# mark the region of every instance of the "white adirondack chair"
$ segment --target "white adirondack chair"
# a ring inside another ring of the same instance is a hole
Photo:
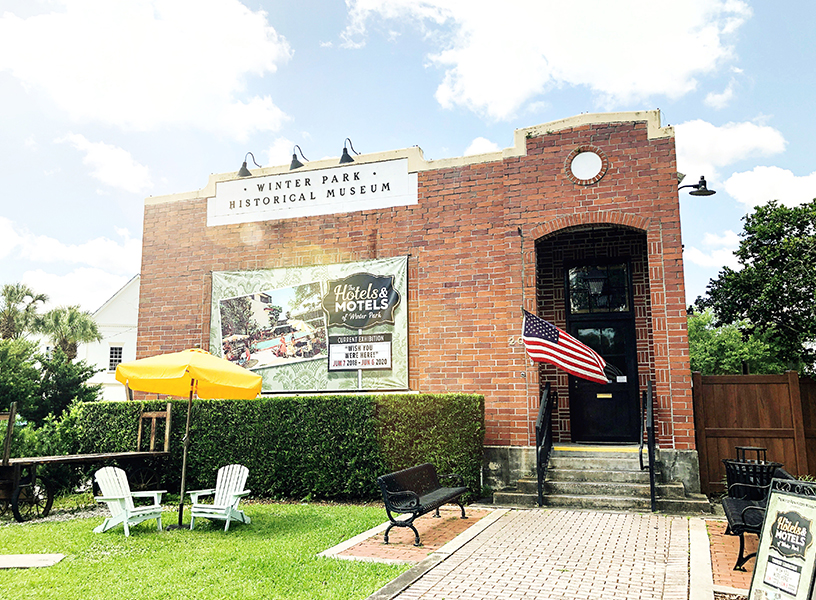
[[[96,472],[95,479],[103,496],[95,497],[95,501],[106,503],[111,513],[111,517],[106,518],[104,522],[93,530],[96,533],[101,533],[110,529],[121,523],[124,528],[125,536],[129,536],[131,526],[146,520],[157,519],[158,530],[162,531],[161,518],[162,509],[161,502],[161,497],[166,491],[153,491],[131,492],[126,474],[122,469],[115,467],[104,467]],[[153,504],[142,506],[134,506],[133,498],[153,498]]]
[[[237,508],[241,498],[250,494],[250,490],[244,488],[248,475],[248,467],[236,464],[232,464],[220,468],[217,473],[216,488],[189,492],[192,502],[190,530],[194,528],[195,518],[206,518],[214,520],[226,520],[224,531],[228,531],[231,519],[247,524],[251,522],[250,518],[242,511]],[[199,497],[214,495],[213,504],[203,504],[199,502]]]

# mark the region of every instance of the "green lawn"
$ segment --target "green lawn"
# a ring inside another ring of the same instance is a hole
[[[385,521],[383,507],[315,504],[241,504],[252,520],[250,525],[232,524],[229,532],[223,533],[223,523],[197,520],[195,531],[184,530],[156,531],[156,520],[133,527],[129,538],[125,538],[121,527],[96,535],[91,529],[102,522],[102,518],[77,518],[62,522],[31,523],[0,526],[0,554],[61,553],[67,556],[57,565],[45,568],[0,570],[0,597],[8,600],[22,598],[58,598],[62,600],[192,599],[196,600],[247,599],[363,599],[410,567],[403,565],[386,565],[317,557],[318,553]],[[178,513],[169,509],[163,519],[164,526],[177,523]],[[185,522],[189,522],[189,513],[185,511]]]

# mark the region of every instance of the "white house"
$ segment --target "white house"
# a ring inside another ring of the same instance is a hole
[[[99,342],[88,344],[80,344],[77,359],[83,359],[89,364],[103,371],[94,375],[88,383],[102,383],[102,401],[121,401],[126,399],[125,387],[115,379],[116,366],[120,363],[135,360],[140,287],[140,276],[136,275],[97,310],[93,315],[103,339]]]

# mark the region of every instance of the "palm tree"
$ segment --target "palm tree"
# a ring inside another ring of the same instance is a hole
[[[34,329],[37,316],[38,303],[44,303],[48,301],[47,295],[36,293],[24,284],[20,283],[4,284],[0,293],[0,339],[17,339],[23,337],[25,333]]]
[[[49,337],[56,347],[61,349],[69,360],[74,360],[77,355],[78,344],[99,341],[103,339],[99,332],[98,327],[90,312],[80,310],[80,306],[62,306],[51,310],[37,320],[37,330]]]

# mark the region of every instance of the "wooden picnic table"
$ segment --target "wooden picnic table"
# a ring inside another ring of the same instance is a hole
[[[167,404],[166,410],[140,413],[136,451],[13,458],[10,457],[11,443],[16,413],[16,403],[12,403],[9,413],[0,413],[0,421],[4,420],[8,422],[0,470],[0,514],[4,513],[10,504],[16,521],[22,522],[33,518],[48,516],[53,502],[53,490],[46,478],[37,473],[38,468],[47,465],[84,464],[102,464],[116,461],[134,465],[141,463],[148,458],[162,458],[170,456],[169,445],[171,418],[171,403]],[[139,468],[135,468],[129,476],[134,489],[145,489],[157,483],[158,476],[153,470],[143,465]],[[165,434],[163,450],[156,450],[157,419],[165,418]],[[150,443],[148,451],[141,451],[144,420],[151,420]]]

